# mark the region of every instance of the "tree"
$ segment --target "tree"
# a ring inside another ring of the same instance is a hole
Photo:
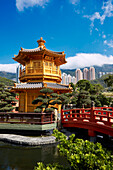
[[[33,111],[38,112],[42,112],[42,111],[46,112],[50,112],[55,111],[53,110],[58,108],[53,106],[57,104],[61,104],[61,102],[62,101],[58,100],[58,95],[57,93],[53,93],[53,90],[48,88],[44,88],[40,90],[40,93],[42,93],[42,95],[39,95],[37,99],[36,97],[36,99],[32,101],[32,104],[38,104],[38,103],[41,105],[37,106],[37,108]]]
[[[107,85],[109,87],[113,85],[113,75],[110,75],[104,79],[104,81]]]
[[[91,103],[90,94],[88,91],[82,90],[81,90],[78,95],[76,107],[79,108],[86,107],[90,107]]]
[[[111,97],[107,97],[104,95],[100,93],[97,97],[97,98],[100,102],[102,107],[103,106],[105,105],[109,106],[112,101],[112,98]]]
[[[89,91],[91,95],[97,95],[102,92],[103,88],[104,87],[99,84],[93,84],[90,89]]]
[[[12,102],[16,101],[15,96],[15,94],[10,92],[6,87],[5,89],[5,85],[2,83],[0,83],[0,112],[9,112],[13,110],[12,103]]]
[[[113,156],[111,152],[106,150],[107,149],[102,148],[102,146],[99,142],[95,144],[87,140],[80,139],[76,138],[75,140],[75,135],[73,134],[70,136],[68,140],[67,141],[67,136],[57,130],[54,130],[54,136],[55,136],[57,141],[60,141],[59,145],[58,143],[58,148],[61,155],[65,157],[69,163],[71,167],[71,169],[80,170],[85,170],[83,169],[90,170],[109,170],[113,169]],[[34,169],[37,170],[42,170],[39,165]],[[52,167],[52,165],[51,164],[51,169],[56,170],[58,169],[58,168]],[[49,166],[44,169],[46,170],[50,170]],[[59,169],[59,170],[61,170],[60,166]],[[40,164],[43,165],[43,163]]]
[[[79,88],[79,92],[78,96],[77,103],[76,107],[79,107],[80,108],[84,106],[86,107],[90,106],[92,100],[93,102],[94,100],[95,106],[100,107],[105,105],[109,106],[111,101],[111,98],[107,98],[105,97],[107,96],[103,95],[102,94],[103,87],[99,84],[93,84],[93,85],[89,82],[91,81],[85,80],[82,80],[78,81],[76,86]]]
[[[74,84],[72,82],[70,83],[69,83],[73,90],[74,92],[76,88]]]
[[[90,82],[91,81],[85,80],[79,80],[76,85],[76,87],[77,87],[81,90],[89,91],[92,85]]]

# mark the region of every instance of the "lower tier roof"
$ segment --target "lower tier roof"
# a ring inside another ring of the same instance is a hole
[[[46,82],[48,83],[39,82],[35,83],[37,82],[32,82],[28,83],[25,83],[15,84],[15,88],[14,86],[13,89],[31,89],[42,88],[47,87],[45,88],[59,89],[67,89],[68,91],[69,87],[70,86],[55,83],[50,83]]]

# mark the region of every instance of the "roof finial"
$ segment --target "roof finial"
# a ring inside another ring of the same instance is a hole
[[[38,42],[38,46],[41,47],[43,46],[43,48],[47,48],[45,46],[46,41],[42,39],[44,38],[41,37],[40,40],[36,41]]]

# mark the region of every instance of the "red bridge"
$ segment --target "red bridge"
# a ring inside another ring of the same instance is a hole
[[[61,115],[61,120],[63,127],[76,127],[81,128],[88,129],[88,135],[93,137],[96,136],[96,132],[98,132],[112,136],[113,136],[113,107],[91,107],[91,108],[84,109],[86,108],[76,109],[62,110]]]

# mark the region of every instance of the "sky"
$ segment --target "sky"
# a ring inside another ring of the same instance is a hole
[[[67,64],[61,66],[62,69],[72,69],[92,66],[94,65],[113,64],[113,0],[0,0],[0,64],[0,70],[4,71],[15,72],[17,64],[12,58],[17,55],[21,47],[28,49],[36,48],[38,46],[37,41],[41,36],[46,42],[46,48],[53,51],[65,51],[66,56]]]

